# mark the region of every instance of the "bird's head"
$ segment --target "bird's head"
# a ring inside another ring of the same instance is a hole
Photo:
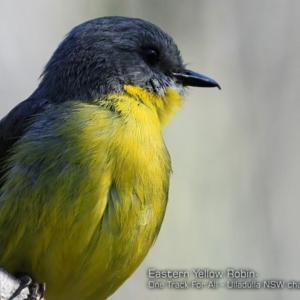
[[[41,82],[34,96],[50,98],[54,101],[80,100],[87,101],[100,98],[107,93],[123,93],[124,84],[138,86],[152,92],[163,95],[168,87],[172,87],[181,95],[185,86],[214,87],[220,87],[214,80],[186,69],[184,65],[178,49],[172,38],[152,23],[138,19],[123,17],[103,17],[86,22],[74,28],[61,43],[44,69]]]

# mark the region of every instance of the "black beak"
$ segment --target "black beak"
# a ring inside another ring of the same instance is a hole
[[[198,73],[189,70],[185,70],[179,73],[173,73],[173,76],[177,79],[185,86],[204,87],[218,87],[220,90],[221,88],[217,82],[210,78]]]

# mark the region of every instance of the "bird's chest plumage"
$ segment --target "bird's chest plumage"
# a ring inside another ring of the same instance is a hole
[[[4,247],[0,247],[2,266],[11,272],[26,271],[38,281],[47,283],[46,299],[104,299],[116,290],[132,273],[143,260],[158,234],[166,208],[171,167],[169,155],[165,147],[161,134],[161,126],[156,113],[145,107],[139,110],[140,104],[128,98],[125,106],[118,107],[119,111],[75,101],[70,105],[67,103],[55,108],[55,115],[50,112],[37,119],[26,135],[18,142],[4,188],[6,192],[1,196],[2,216],[15,215],[8,220],[2,217],[1,222],[11,229],[0,232],[2,241],[7,241]],[[22,232],[18,228],[18,214],[22,215],[25,210],[28,216],[22,224]],[[4,234],[15,231],[17,236],[13,239]]]
[[[134,271],[144,258],[158,233],[163,219],[167,202],[170,170],[170,160],[159,131],[151,127],[147,119],[142,122],[133,118],[127,119],[117,125],[118,129],[112,137],[110,151],[106,174],[99,174],[100,186],[107,184],[106,195],[99,196],[100,203],[106,202],[102,217],[98,228],[99,232],[94,242],[95,249],[90,258],[90,266],[92,266],[91,277],[93,276],[95,266],[99,266],[99,274],[102,279],[105,292],[107,296]],[[100,166],[104,164],[100,161],[93,164]],[[106,287],[111,286],[111,291]]]
[[[128,278],[146,256],[158,233],[163,219],[167,202],[169,179],[171,169],[169,156],[162,139],[160,127],[150,111],[141,112],[141,115],[119,115],[113,112],[92,107],[84,107],[80,104],[79,109],[73,112],[74,116],[68,118],[67,122],[76,123],[77,129],[76,135],[67,128],[74,128],[75,124],[69,124],[64,128],[59,128],[59,135],[69,142],[56,163],[61,171],[60,176],[63,195],[68,199],[60,218],[61,222],[54,224],[55,216],[48,226],[57,226],[61,233],[60,242],[63,246],[60,250],[59,256],[49,255],[49,259],[64,272],[66,278],[76,278],[73,283],[70,279],[68,286],[54,286],[53,295],[60,289],[62,298],[83,294],[83,292],[97,288],[92,294],[102,295],[106,297]],[[57,200],[52,210],[56,211],[62,200]],[[46,282],[58,281],[54,278],[45,278]],[[68,188],[72,190],[72,199],[69,194]],[[51,295],[51,286],[47,293]],[[46,272],[42,275],[48,276]]]

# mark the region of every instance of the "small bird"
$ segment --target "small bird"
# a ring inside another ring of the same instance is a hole
[[[0,122],[0,266],[13,274],[26,273],[37,282],[46,282],[45,298],[49,300],[85,300],[106,299],[131,275],[144,259],[159,233],[167,204],[171,166],[170,157],[162,136],[162,129],[181,105],[186,86],[219,87],[218,83],[208,77],[186,69],[178,49],[172,38],[152,23],[134,18],[113,16],[94,19],[77,26],[63,40],[45,67],[38,87],[29,98],[12,109]]]

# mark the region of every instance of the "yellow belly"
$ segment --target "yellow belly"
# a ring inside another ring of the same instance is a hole
[[[11,272],[28,272],[38,282],[47,282],[46,300],[74,299],[105,299],[117,289],[132,273],[147,254],[159,231],[166,208],[170,173],[170,160],[161,135],[161,126],[157,114],[146,107],[133,117],[131,114],[115,111],[97,106],[74,101],[56,108],[55,113],[48,112],[33,126],[29,132],[15,147],[10,169],[0,197],[0,265]],[[134,100],[131,105],[138,104]]]

